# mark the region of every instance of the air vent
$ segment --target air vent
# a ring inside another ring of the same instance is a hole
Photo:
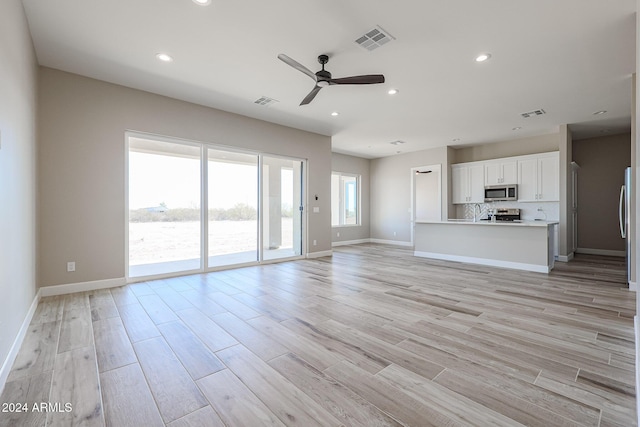
[[[253,102],[256,104],[265,106],[269,106],[278,102],[277,100],[264,96],[263,96]]]
[[[395,38],[386,31],[379,26],[376,26],[371,30],[354,41],[362,47],[370,51],[371,51],[395,39]]]
[[[547,113],[542,109],[538,109],[528,112],[524,113],[520,113],[523,118],[528,118],[543,115]]]
[[[401,140],[398,140],[390,142],[391,145],[400,145],[405,143],[406,142]]]

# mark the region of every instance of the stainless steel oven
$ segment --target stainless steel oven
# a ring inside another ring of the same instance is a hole
[[[503,201],[517,201],[518,196],[517,191],[517,187],[516,183],[511,185],[503,185],[485,186],[484,195],[484,202]]]

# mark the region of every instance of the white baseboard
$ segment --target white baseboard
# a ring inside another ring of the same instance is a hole
[[[564,256],[565,255],[559,255],[557,259],[557,261],[563,262],[567,262],[571,261],[574,257],[574,253],[573,252],[568,255]]]
[[[38,290],[26,315],[10,350],[0,369],[0,396],[3,391],[10,372],[30,325],[41,297],[41,292]]]
[[[418,251],[414,251],[414,256],[435,259],[468,263],[511,269],[522,270],[543,273],[549,273],[550,269],[546,266],[531,264],[505,261],[481,258],[464,256],[443,254]]]
[[[95,290],[123,286],[127,283],[125,278],[117,278],[115,279],[109,279],[86,282],[49,286],[44,286],[39,289],[41,296],[44,297],[67,294],[71,293]]]
[[[592,249],[594,248],[577,248],[576,253],[596,255],[609,256],[618,256],[622,257],[626,256],[626,253],[623,249],[622,251],[618,250]]]
[[[338,241],[332,242],[332,247],[347,245],[351,245],[368,243],[372,240],[368,238],[364,239],[363,239],[344,241]]]
[[[332,250],[326,250],[328,251],[311,252],[306,254],[306,258],[319,258],[328,256],[332,256],[333,252]]]
[[[370,243],[374,243],[392,245],[400,246],[413,247],[413,242],[399,241],[380,239],[376,239],[372,238],[368,240]]]

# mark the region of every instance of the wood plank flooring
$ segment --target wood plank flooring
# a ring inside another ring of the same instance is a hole
[[[624,259],[583,255],[568,263],[558,263],[549,275],[415,258],[408,248],[367,244],[335,248],[333,257],[266,265],[134,284],[123,287],[42,299],[0,399],[0,427],[29,426],[382,426],[636,426],[634,334],[635,294],[625,289]],[[7,404],[26,404],[26,412],[8,411]]]

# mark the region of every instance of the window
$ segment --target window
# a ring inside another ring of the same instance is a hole
[[[359,188],[360,176],[336,172],[332,172],[332,226],[338,226],[359,225]]]

